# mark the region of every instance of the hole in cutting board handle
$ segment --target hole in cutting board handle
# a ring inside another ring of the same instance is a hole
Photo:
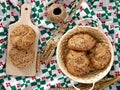
[[[26,10],[28,10],[27,6],[25,9]]]

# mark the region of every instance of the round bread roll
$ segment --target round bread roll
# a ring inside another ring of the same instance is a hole
[[[83,75],[87,72],[89,67],[88,68],[89,62],[89,61],[87,57],[84,52],[79,52],[71,50],[70,50],[66,56],[65,59],[65,64],[67,68],[68,72],[75,76],[82,76]]]
[[[32,48],[30,48],[27,50],[19,50],[15,48],[12,48],[11,50],[10,48],[9,55],[11,59],[11,63],[12,61],[13,65],[19,68],[24,68],[28,66],[33,63],[34,59],[35,52],[34,51]]]
[[[92,52],[90,56],[91,60],[90,58],[91,62],[91,63],[94,69],[98,70],[103,69],[109,64],[111,58],[111,54],[108,48],[105,43],[97,43],[96,45],[91,52]]]
[[[29,49],[27,48],[35,42],[36,34],[35,32],[30,26],[26,25],[22,25],[18,26],[10,35],[10,38],[12,45],[18,49]]]
[[[91,50],[89,49],[93,48],[96,42],[96,41],[93,37],[86,33],[87,34],[79,33],[81,34],[77,34],[73,36],[71,36],[73,37],[68,40],[68,47],[73,50],[82,51]]]

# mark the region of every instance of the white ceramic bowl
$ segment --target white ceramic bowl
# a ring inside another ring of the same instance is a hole
[[[94,83],[98,81],[107,75],[111,68],[113,63],[114,57],[113,48],[110,41],[106,35],[105,37],[105,35],[102,31],[95,27],[85,26],[77,26],[75,27],[64,34],[60,40],[58,44],[56,53],[57,55],[57,63],[60,68],[64,74],[74,81],[81,83]],[[78,77],[74,76],[68,72],[63,60],[63,58],[66,53],[67,49],[66,50],[67,44],[67,42],[70,37],[75,34],[82,33],[80,32],[85,32],[90,34],[102,42],[104,42],[108,44],[110,51],[111,55],[111,59],[108,66],[104,69],[93,74],[88,75],[84,75],[84,77]]]

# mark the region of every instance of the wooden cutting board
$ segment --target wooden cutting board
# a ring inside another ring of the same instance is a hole
[[[35,76],[36,74],[36,60],[37,54],[38,44],[39,30],[37,26],[33,25],[33,24],[30,19],[31,10],[31,6],[28,4],[23,4],[21,8],[21,16],[19,20],[15,23],[10,25],[9,27],[8,34],[8,39],[7,54],[6,68],[6,72],[8,75],[23,76]],[[22,24],[24,25],[28,25],[32,28],[33,28],[36,33],[36,36],[34,44],[31,46],[33,47],[35,51],[35,56],[34,61],[30,66],[20,69],[22,68],[18,68],[13,65],[11,61],[11,58],[9,56],[9,50],[11,49],[12,45],[10,39],[10,35],[13,30],[20,25]]]

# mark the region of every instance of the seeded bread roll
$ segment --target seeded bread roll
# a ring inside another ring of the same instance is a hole
[[[89,49],[93,48],[96,42],[96,41],[93,37],[88,34],[86,34],[80,33],[82,34],[77,34],[73,36],[71,36],[73,37],[69,39],[68,43],[68,47],[73,50],[82,51],[91,50]]]
[[[89,61],[87,57],[84,52],[79,52],[71,50],[70,50],[66,56],[65,59],[65,64],[67,68],[68,72],[75,76],[81,76],[85,74],[88,70]]]
[[[34,58],[35,56],[34,57],[35,53],[34,50],[31,48],[30,48],[27,50],[19,50],[15,48],[13,48],[9,51],[9,55],[11,59],[11,61],[13,64],[15,66],[19,68],[24,68],[28,66],[33,63]]]
[[[26,25],[21,25],[19,26],[11,33],[10,38],[12,45],[18,49],[28,49],[28,47],[32,45],[34,43],[36,36],[35,32],[30,26]]]
[[[91,63],[94,69],[101,70],[99,69],[104,69],[109,63],[111,58],[111,54],[106,44],[104,43],[97,43],[96,46],[90,51],[92,52],[90,56]]]

